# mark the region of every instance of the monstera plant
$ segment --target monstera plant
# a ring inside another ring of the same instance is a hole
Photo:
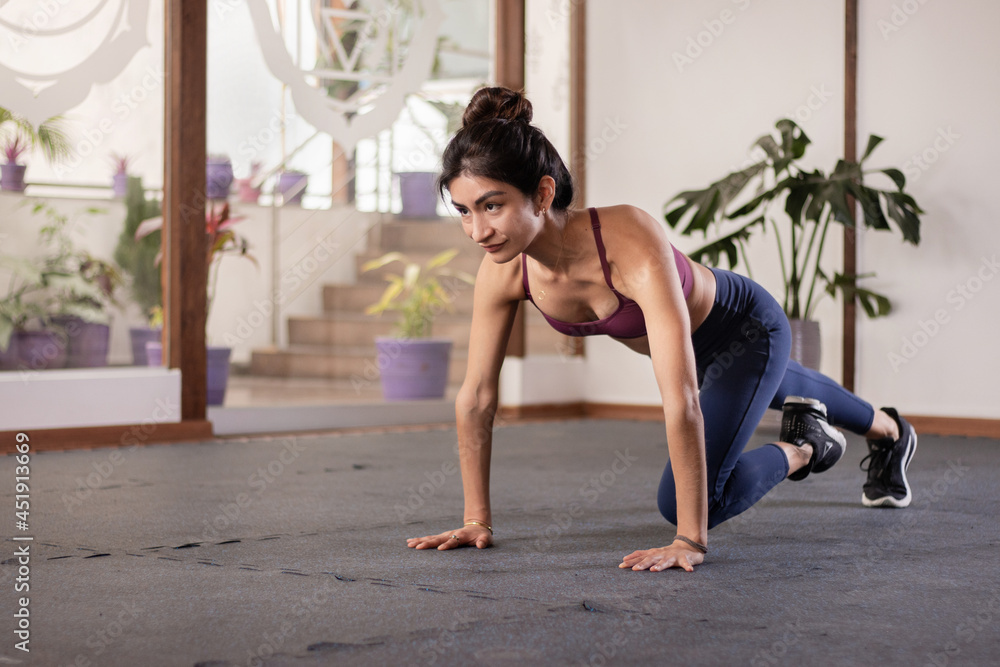
[[[709,241],[687,254],[693,259],[716,267],[724,262],[729,269],[742,269],[753,277],[745,247],[755,235],[769,234],[777,253],[783,284],[779,300],[794,329],[799,321],[811,321],[818,303],[825,296],[840,293],[847,299],[855,299],[869,317],[885,316],[892,310],[889,297],[858,285],[858,281],[875,274],[844,274],[831,268],[823,254],[830,229],[841,226],[887,231],[895,227],[907,243],[919,244],[921,210],[912,196],[905,191],[905,175],[897,168],[866,169],[864,165],[883,138],[871,134],[863,155],[858,162],[839,159],[829,175],[818,169],[807,170],[800,163],[811,140],[793,120],[783,119],[776,123],[777,134],[764,134],[755,143],[763,156],[748,167],[728,174],[705,189],[682,191],[666,204],[665,221],[685,235],[701,235]],[[870,184],[873,175],[884,182],[884,190]],[[853,200],[860,204],[862,215],[859,223]]]

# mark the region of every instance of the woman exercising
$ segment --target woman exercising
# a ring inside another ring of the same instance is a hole
[[[905,473],[918,442],[913,428],[890,407],[879,411],[825,376],[789,360],[791,333],[783,310],[764,289],[743,276],[697,264],[672,247],[661,224],[645,212],[628,205],[572,210],[573,186],[566,165],[542,132],[531,124],[531,103],[519,93],[503,88],[483,88],[476,93],[464,113],[463,126],[444,151],[440,189],[448,191],[466,234],[486,251],[476,280],[467,373],[455,403],[465,507],[463,526],[440,534],[408,539],[410,548],[444,550],[466,545],[484,548],[493,543],[489,483],[493,419],[497,411],[499,374],[519,301],[531,300],[555,329],[570,336],[608,335],[651,360],[663,404],[669,459],[658,490],[658,508],[678,532],[669,545],[628,553],[618,567],[658,571],[677,566],[691,572],[706,556],[709,529],[749,508],[785,477],[796,481],[831,468],[843,455],[847,441],[831,424],[867,436],[869,451],[868,478],[861,497],[865,506],[907,507],[912,497]],[[744,448],[767,408],[783,409],[780,441],[744,452]]]

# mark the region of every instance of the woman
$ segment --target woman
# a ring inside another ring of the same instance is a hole
[[[632,552],[618,567],[657,571],[677,566],[690,572],[707,554],[708,529],[746,510],[786,476],[796,481],[829,468],[843,456],[846,441],[830,423],[867,437],[870,453],[864,505],[906,507],[912,496],[904,473],[916,447],[916,434],[891,407],[879,411],[826,377],[789,360],[790,330],[782,309],[762,288],[742,276],[694,263],[671,246],[660,223],[644,212],[628,205],[585,210],[569,208],[573,195],[571,178],[563,161],[539,129],[531,126],[531,104],[519,93],[503,88],[478,90],[464,113],[463,127],[445,149],[440,187],[448,190],[466,234],[486,251],[476,282],[467,374],[455,403],[465,503],[463,527],[407,541],[409,547],[447,549],[467,545],[483,548],[493,543],[489,482],[492,423],[498,404],[498,378],[518,302],[530,299],[554,328],[569,335],[610,335],[633,350],[650,357],[663,403],[669,458],[658,492],[659,511],[678,528],[676,538],[665,546]],[[780,441],[748,452],[742,451],[767,407],[784,408]]]

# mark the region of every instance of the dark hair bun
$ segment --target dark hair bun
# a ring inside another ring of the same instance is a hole
[[[463,128],[478,122],[497,119],[530,123],[533,113],[531,104],[522,93],[503,87],[486,87],[479,90],[474,94],[463,115]]]

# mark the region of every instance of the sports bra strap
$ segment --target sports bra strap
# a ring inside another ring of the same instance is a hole
[[[617,294],[617,290],[614,287],[611,278],[611,273],[609,265],[606,258],[605,249],[600,230],[600,224],[596,208],[592,207],[589,210],[594,234],[601,264],[606,282],[609,288]]]
[[[521,255],[522,273],[522,282],[526,297],[528,300],[532,300],[529,288],[528,281],[527,269],[526,264],[526,256],[523,252]]]

